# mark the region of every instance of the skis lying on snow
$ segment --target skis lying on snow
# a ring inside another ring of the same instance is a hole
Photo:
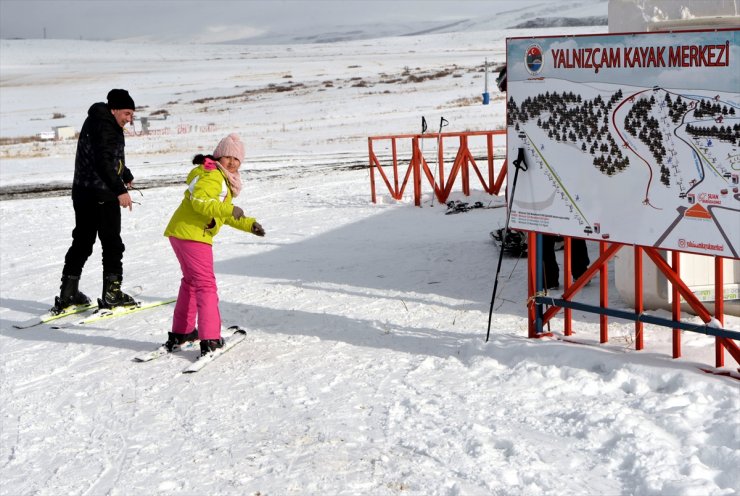
[[[183,373],[193,373],[197,372],[222,355],[246,338],[246,330],[238,326],[232,326],[227,329],[233,333],[223,336],[224,342],[223,346],[198,358],[197,360],[183,369]]]
[[[93,310],[97,308],[97,304],[89,303],[90,304],[76,305],[72,305],[64,309],[60,312],[54,312],[51,310],[39,316],[35,316],[25,321],[13,324],[13,327],[20,329],[24,329],[50,322],[87,311],[88,310]]]
[[[88,324],[101,320],[130,314],[168,304],[175,302],[177,299],[167,299],[163,300],[152,301],[144,303],[139,302],[134,306],[121,306],[109,308],[102,308],[98,307],[93,313],[81,319],[66,325],[51,326],[57,328],[72,326],[76,326]]]
[[[156,349],[155,350],[143,353],[134,357],[134,361],[141,362],[146,362],[151,361],[171,353],[175,353],[181,351],[196,348],[198,348],[199,340],[184,342],[180,345],[175,345],[171,351],[163,344]]]
[[[451,201],[446,204],[448,208],[445,213],[446,215],[455,214],[466,212],[473,209],[477,209],[481,208],[483,209],[500,208],[505,206],[505,203],[489,205],[487,206],[483,204],[483,202],[478,201],[471,204],[465,202],[459,201]]]
[[[177,299],[167,299],[142,303],[140,302],[135,306],[104,308],[99,308],[99,304],[93,303],[78,305],[71,305],[58,312],[51,310],[41,315],[33,317],[25,321],[13,324],[13,328],[24,329],[47,323],[53,322],[58,320],[65,319],[65,323],[59,323],[52,326],[52,328],[59,328],[71,326],[87,324],[102,319],[124,315],[175,302]],[[92,310],[94,312],[77,321],[69,323],[65,318]]]
[[[204,367],[225,353],[237,344],[244,340],[246,336],[246,330],[238,326],[231,326],[223,332],[224,345],[221,347],[199,358],[184,369],[182,373],[192,373],[197,372]],[[175,347],[170,351],[163,345],[152,351],[140,354],[134,357],[134,361],[141,362],[148,362],[169,354],[192,349],[196,349],[200,350],[199,344],[199,340],[194,340]]]

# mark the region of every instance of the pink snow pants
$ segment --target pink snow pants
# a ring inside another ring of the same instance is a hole
[[[199,339],[219,339],[221,334],[221,319],[218,305],[219,301],[217,291],[214,269],[212,246],[206,243],[169,237],[170,242],[180,264],[183,275],[174,312],[172,327],[172,333],[186,334],[192,331],[196,326],[196,315]]]

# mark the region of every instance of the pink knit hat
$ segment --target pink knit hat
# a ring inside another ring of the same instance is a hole
[[[243,162],[244,156],[244,146],[237,134],[231,133],[220,141],[213,153],[213,157],[217,159],[224,156],[235,157],[241,162]]]

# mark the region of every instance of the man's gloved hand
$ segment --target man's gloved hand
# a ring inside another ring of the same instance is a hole
[[[254,234],[261,237],[265,235],[265,231],[263,227],[257,222],[255,221],[252,226],[251,231]]]
[[[244,217],[244,213],[243,209],[237,206],[233,207],[232,215],[234,219],[238,220]]]

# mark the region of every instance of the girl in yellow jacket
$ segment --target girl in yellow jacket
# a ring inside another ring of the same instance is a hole
[[[193,161],[194,166],[187,178],[187,189],[180,205],[173,215],[164,233],[168,237],[180,264],[183,275],[173,317],[172,331],[168,333],[167,348],[171,350],[184,343],[200,338],[201,356],[220,348],[223,344],[212,248],[213,238],[224,224],[263,237],[265,232],[261,225],[253,218],[245,216],[241,208],[232,204],[232,199],[238,196],[242,187],[239,170],[244,154],[244,147],[238,136],[232,133],[221,140],[211,156],[196,155]]]

